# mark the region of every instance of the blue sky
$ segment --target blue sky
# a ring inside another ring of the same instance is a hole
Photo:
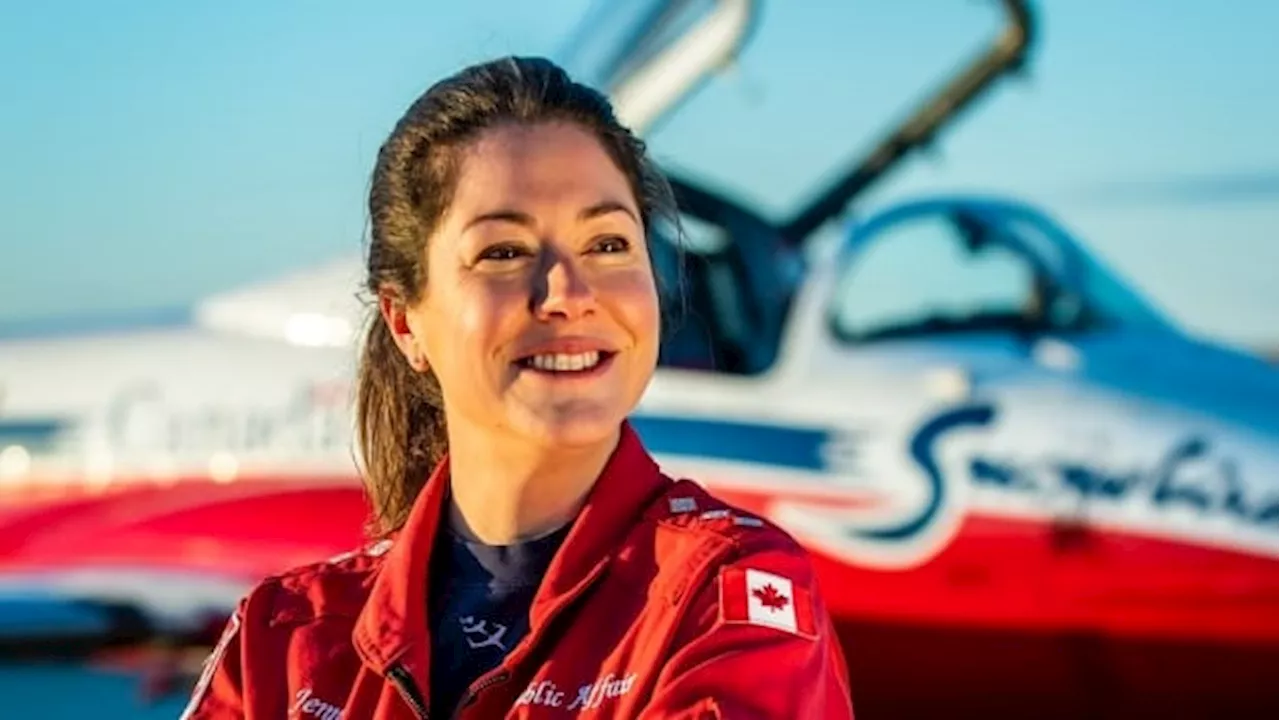
[[[292,0],[226,0],[216,3],[50,1],[0,6],[0,158],[1,320],[182,305],[215,292],[358,252],[364,227],[364,192],[376,148],[404,107],[432,81],[466,63],[505,53],[554,54],[590,2],[582,0],[476,2]],[[1241,0],[1227,5],[1181,0],[1062,0],[1039,3],[1043,32],[1028,78],[1000,87],[944,136],[935,153],[919,157],[867,198],[870,206],[931,190],[1009,193],[1042,204],[1173,317],[1195,332],[1241,343],[1274,343],[1279,322],[1277,268],[1280,264],[1277,5],[1269,0]],[[964,0],[773,1],[743,61],[655,131],[651,145],[661,161],[726,188],[771,214],[786,212],[899,116],[954,63],[979,48],[996,24],[995,3]]]

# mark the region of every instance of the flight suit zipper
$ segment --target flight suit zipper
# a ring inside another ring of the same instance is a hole
[[[388,669],[387,675],[396,686],[401,696],[420,720],[429,720],[430,716],[429,710],[419,689],[416,685],[411,675],[403,666],[395,665]]]
[[[461,717],[463,710],[473,702],[483,690],[506,681],[510,678],[510,673],[504,670],[498,672],[483,678],[469,688],[467,692],[461,700],[455,707],[454,711],[451,717],[455,720]]]

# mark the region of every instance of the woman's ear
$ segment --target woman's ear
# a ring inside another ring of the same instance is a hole
[[[379,307],[382,320],[386,325],[395,343],[410,365],[415,371],[424,372],[429,368],[425,352],[415,335],[409,322],[408,307],[400,293],[390,288],[384,288],[378,292]]]

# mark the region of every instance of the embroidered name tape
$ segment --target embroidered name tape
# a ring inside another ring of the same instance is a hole
[[[813,611],[812,599],[807,588],[795,586],[790,579],[771,573],[748,568],[730,568],[722,571],[720,586],[720,614],[723,622],[756,625],[774,628],[803,637],[816,638],[817,634]]]

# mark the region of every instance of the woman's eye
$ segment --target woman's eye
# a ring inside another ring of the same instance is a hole
[[[626,238],[619,236],[612,236],[601,239],[596,245],[596,250],[608,253],[615,253],[624,252],[630,247],[630,243]]]
[[[498,245],[485,249],[480,255],[478,260],[508,261],[516,259],[526,254],[522,248],[512,245]]]

